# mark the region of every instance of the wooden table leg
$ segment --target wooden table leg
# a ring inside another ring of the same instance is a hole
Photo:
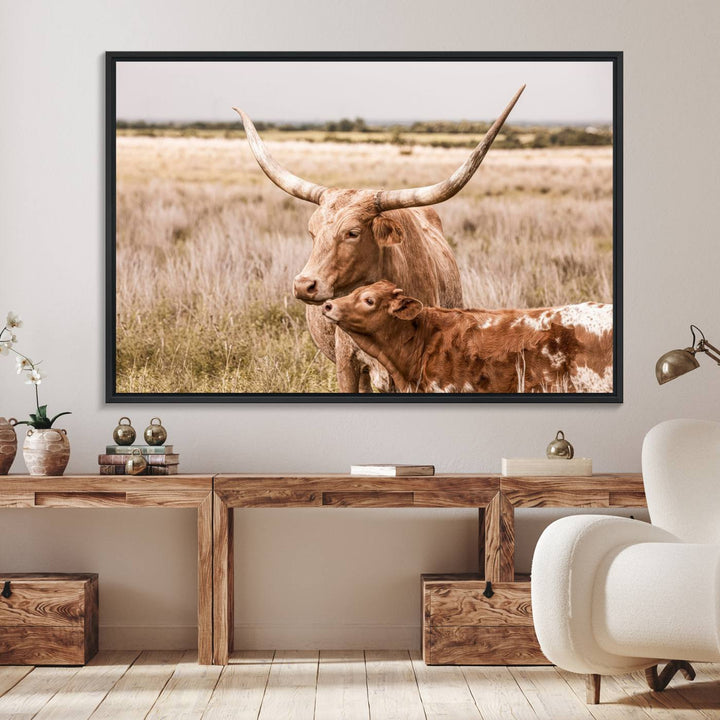
[[[477,510],[479,511],[478,534],[478,572],[481,577],[485,578],[485,535],[486,531],[485,524],[485,507],[481,507]]]
[[[213,535],[212,531],[213,523],[213,501],[212,492],[208,495],[198,507],[198,663],[202,665],[210,665],[213,661],[213,614],[212,599],[213,595],[212,552]]]
[[[228,665],[229,655],[233,648],[234,620],[234,569],[233,544],[234,510],[227,505],[218,494],[214,492],[213,511],[214,515],[213,530],[213,626],[214,630],[213,651],[213,664]]]
[[[512,582],[514,578],[514,556],[515,550],[514,527],[514,508],[505,495],[498,492],[485,509],[484,516],[485,536],[484,540],[485,560],[484,565],[485,579],[494,582]]]

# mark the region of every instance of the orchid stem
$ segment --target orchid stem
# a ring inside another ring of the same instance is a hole
[[[31,367],[34,369],[35,365],[30,359],[30,358],[11,347],[12,348],[8,348],[17,355],[27,360]]]
[[[29,357],[18,351],[12,347],[7,348],[18,356],[26,360],[31,370],[35,370],[35,364]],[[39,396],[38,385],[34,384],[35,393],[36,397],[36,406],[39,413]],[[0,330],[0,339],[4,333],[9,331],[8,327],[4,326],[2,330]]]

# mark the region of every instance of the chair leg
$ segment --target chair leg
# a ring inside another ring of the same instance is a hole
[[[597,674],[588,674],[586,677],[586,702],[589,704],[600,704],[601,675]]]
[[[678,671],[680,671],[686,679],[692,681],[695,677],[695,672],[691,664],[686,661],[674,660],[668,662],[658,675],[657,665],[646,669],[645,673],[648,684],[651,689],[658,692],[663,691]]]

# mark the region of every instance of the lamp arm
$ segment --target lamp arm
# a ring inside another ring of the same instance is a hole
[[[698,344],[697,349],[703,352],[716,362],[720,366],[720,350],[703,338]]]

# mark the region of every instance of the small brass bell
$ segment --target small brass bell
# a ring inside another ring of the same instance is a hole
[[[546,452],[546,456],[551,459],[572,459],[574,455],[574,449],[571,443],[565,439],[564,433],[561,430],[557,432],[556,437],[547,447]]]
[[[155,417],[151,419],[150,425],[144,430],[144,437],[147,444],[155,446],[163,444],[167,438],[167,433],[164,427],[162,426],[160,418]]]
[[[126,474],[131,475],[139,475],[144,473],[147,468],[147,463],[140,450],[135,448],[125,464]]]
[[[131,424],[131,420],[127,417],[121,417],[116,428],[113,430],[113,438],[118,445],[131,445],[135,440],[136,436],[136,432]]]

